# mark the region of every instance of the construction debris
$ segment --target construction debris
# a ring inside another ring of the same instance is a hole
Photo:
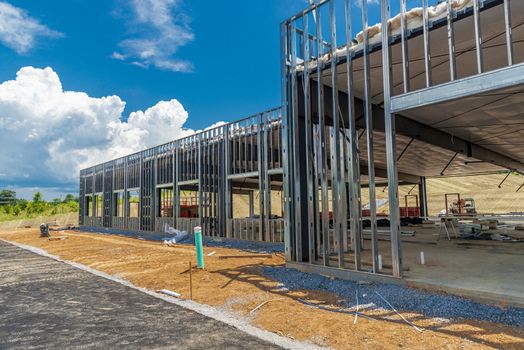
[[[161,289],[163,290],[159,290],[158,292],[174,297],[179,298],[181,297],[181,294],[176,292],[165,289]]]
[[[403,319],[406,323],[410,325],[416,330],[419,332],[423,332],[423,330],[418,327],[414,324],[408,320],[393,307],[379,292],[375,291],[375,292],[389,307]]]
[[[506,234],[500,233],[482,232],[479,230],[472,231],[470,232],[461,232],[460,238],[466,239],[483,240],[501,241],[510,242],[520,242],[521,240],[517,238],[512,237]]]
[[[250,314],[252,314],[254,313],[263,306],[270,302],[275,301],[282,300],[284,300],[280,298],[278,299],[273,299],[267,300],[263,302],[256,307],[250,311]]]
[[[67,236],[61,236],[57,237],[49,237],[48,240],[51,241],[59,241],[64,240],[68,238]]]
[[[40,236],[41,238],[45,238],[50,237],[49,230],[49,225],[47,224],[42,223],[40,226]]]
[[[164,227],[164,232],[175,236],[173,237],[164,239],[164,244],[169,245],[179,243],[184,240],[189,236],[188,232],[179,230],[176,229],[167,225],[167,222]]]

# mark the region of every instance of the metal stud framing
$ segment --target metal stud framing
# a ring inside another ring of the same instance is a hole
[[[284,219],[271,216],[271,193],[282,189],[282,126],[281,109],[277,108],[228,124],[211,129],[87,169],[82,170],[80,179],[81,211],[80,224],[85,227],[103,227],[116,230],[153,232],[163,232],[166,225],[190,232],[196,225],[201,225],[206,235],[224,237],[282,242],[284,238],[283,229]],[[261,215],[240,219],[233,219],[232,195],[256,191]],[[130,217],[129,200],[129,191],[140,191],[138,217]],[[124,208],[123,215],[116,210],[117,203],[114,196],[118,193],[123,193]],[[98,195],[103,195],[101,218],[96,216],[95,200]],[[87,195],[93,200],[93,212],[87,215],[85,207]],[[181,209],[193,206],[198,206],[197,215],[186,210],[184,216]],[[169,200],[161,193],[167,189],[172,194]],[[187,193],[195,193],[194,198],[187,197]],[[240,228],[235,232],[234,227]]]

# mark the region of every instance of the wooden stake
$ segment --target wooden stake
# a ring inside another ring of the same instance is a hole
[[[190,260],[189,263],[189,269],[190,285],[190,300],[192,300],[192,264]]]

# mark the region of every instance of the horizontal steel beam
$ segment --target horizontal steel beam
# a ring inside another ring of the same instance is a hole
[[[418,184],[420,181],[420,176],[401,172],[398,172],[398,175],[399,181],[405,184]],[[379,178],[382,178],[387,179],[387,171],[386,169],[375,166],[375,176]],[[367,163],[362,162],[360,165],[361,174],[364,175],[368,175],[368,172]]]
[[[273,169],[269,169],[268,172],[269,175],[274,175],[283,174],[283,168],[275,168]]]
[[[235,180],[231,181],[231,185],[232,189],[238,189],[242,190],[243,189],[247,189],[258,190],[259,188],[259,183],[257,182],[252,182],[234,181]],[[270,186],[271,190],[275,191],[279,191],[282,190],[282,183],[274,182],[272,182]]]
[[[235,174],[231,174],[226,177],[229,179],[235,179],[250,178],[254,178],[259,176],[259,172],[258,171],[255,171],[251,172]]]
[[[524,63],[520,63],[515,65],[476,75],[445,83],[415,91],[391,98],[391,109],[393,113],[398,113],[407,110],[464,98],[479,94],[516,86],[524,83]]]
[[[505,168],[519,172],[524,174],[524,163],[510,157],[491,150],[483,146],[476,144],[414,120],[396,113],[396,133],[417,140],[455,152]],[[383,108],[377,105],[373,105],[373,116],[374,130],[381,132],[385,131],[384,116],[384,112]],[[332,89],[328,86],[324,86],[325,99],[324,106],[327,123],[331,120],[332,113],[331,100]],[[355,97],[355,113],[357,118],[357,126],[362,129],[366,127],[363,118],[358,118],[359,116],[363,115],[363,101]],[[346,124],[348,120],[347,102],[348,96],[345,92],[339,91],[340,111]],[[316,81],[310,84],[316,88]],[[317,102],[313,100],[314,108]],[[318,116],[314,115],[315,121]],[[524,74],[522,77],[524,83]]]
[[[413,138],[420,141],[471,157],[480,160],[509,169],[524,172],[524,164],[514,159],[488,149],[434,128],[397,114],[396,125],[397,134]],[[376,130],[384,130],[384,123],[383,114],[379,114],[377,120]],[[384,111],[379,107],[375,107],[374,115]]]
[[[193,185],[197,185],[199,184],[199,180],[197,179],[194,180],[180,181],[176,184],[180,187],[180,186]]]

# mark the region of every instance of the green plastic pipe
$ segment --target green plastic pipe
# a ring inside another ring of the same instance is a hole
[[[201,269],[204,269],[204,261],[203,250],[202,235],[202,231],[201,227],[198,226],[194,228],[195,243],[197,258],[197,267]]]

